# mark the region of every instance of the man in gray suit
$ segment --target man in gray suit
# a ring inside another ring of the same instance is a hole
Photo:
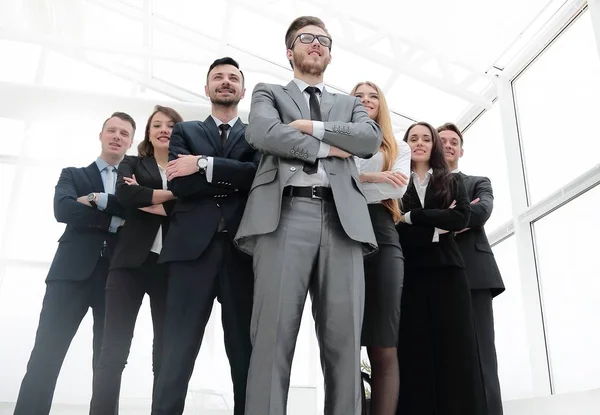
[[[236,238],[239,248],[252,255],[255,274],[254,302],[251,326],[252,351],[246,398],[246,415],[283,415],[286,410],[292,360],[307,292],[311,294],[325,382],[325,415],[359,415],[361,408],[359,361],[364,295],[363,254],[373,253],[377,248],[365,198],[360,187],[357,170],[352,155],[367,159],[378,151],[383,137],[379,126],[369,118],[358,98],[333,94],[324,89],[323,74],[331,59],[331,39],[322,21],[314,17],[301,17],[293,21],[286,34],[287,57],[294,71],[294,80],[286,86],[258,84],[253,93],[246,140],[263,153]]]

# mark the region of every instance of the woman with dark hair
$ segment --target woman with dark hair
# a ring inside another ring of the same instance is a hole
[[[119,239],[111,258],[109,274],[106,287],[106,309],[104,335],[100,358],[94,376],[90,415],[102,415],[115,413],[118,403],[122,372],[128,358],[138,312],[145,294],[149,294],[154,333],[152,360],[155,383],[160,369],[163,339],[163,329],[166,310],[167,282],[167,265],[157,263],[164,236],[168,230],[170,213],[173,207],[175,197],[167,188],[166,170],[170,137],[174,124],[184,120],[173,108],[156,106],[146,125],[144,140],[138,146],[138,156],[126,156],[119,166],[116,188],[116,194],[121,204],[128,209],[128,216],[120,232]]]
[[[379,249],[377,253],[365,259],[365,308],[361,340],[362,345],[366,346],[371,366],[371,392],[370,415],[394,415],[396,410],[400,380],[399,376],[397,354],[398,333],[401,312],[400,307],[402,292],[404,269],[404,259],[395,225],[400,219],[401,214],[398,201],[405,193],[410,171],[410,148],[404,141],[398,140],[394,136],[389,112],[384,94],[378,86],[371,82],[361,82],[354,87],[350,94],[360,98],[370,118],[376,121],[381,127],[383,138],[379,152],[369,159],[355,158],[363,191],[367,200],[369,212]]]
[[[468,196],[459,176],[451,174],[445,162],[442,144],[436,130],[428,123],[420,122],[410,126],[404,137],[411,150],[411,180],[401,203],[403,214],[397,227],[405,258],[404,286],[398,350],[400,371],[402,377],[397,414],[406,415],[436,414],[441,415],[484,415],[483,390],[478,367],[478,358],[470,302],[470,294],[463,261],[454,239],[453,231],[459,231],[467,226],[470,213]]]

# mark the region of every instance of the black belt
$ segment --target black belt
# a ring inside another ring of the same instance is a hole
[[[283,192],[283,196],[294,197],[305,197],[309,198],[327,200],[329,201],[333,200],[333,193],[330,187],[316,186],[297,187],[295,186],[286,186]]]

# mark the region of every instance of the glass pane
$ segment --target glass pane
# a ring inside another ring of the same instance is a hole
[[[0,55],[6,57],[10,57],[10,64],[4,64],[0,65],[0,81],[27,83],[33,83],[37,72],[41,47],[37,45],[25,43],[0,40]]]
[[[482,115],[464,134],[464,154],[459,163],[460,170],[466,174],[480,176],[485,176],[490,179],[494,194],[494,207],[493,212],[485,227],[488,233],[493,231],[499,226],[512,218],[512,214],[507,165],[502,130],[499,106],[495,104],[491,109]]]
[[[547,216],[534,223],[535,235],[547,332],[554,385],[557,393],[566,393],[600,388],[600,332],[597,328],[600,305],[597,294],[600,289],[600,262],[595,232],[600,226],[598,207],[600,203],[600,187],[595,187]]]
[[[536,203],[598,163],[597,155],[600,151],[600,142],[590,127],[596,121],[600,106],[597,98],[600,94],[600,60],[589,13],[586,12],[529,68],[514,82],[530,193],[532,203]],[[556,169],[556,174],[549,175],[549,168]],[[571,148],[574,139],[577,144]]]
[[[2,197],[0,197],[0,242],[1,246],[6,246],[8,243],[3,240],[6,238],[5,227],[9,220],[9,208],[13,193],[13,185],[16,174],[16,167],[15,165],[0,163],[0,184],[2,191]],[[6,252],[0,252],[0,257],[4,256]]]
[[[61,167],[49,166],[45,167],[22,167],[19,171],[15,184],[18,188],[12,194],[16,208],[8,213],[5,236],[11,242],[6,245],[6,250],[3,254],[12,259],[44,261],[51,261],[57,246],[56,242],[64,229],[64,225],[56,222],[53,213],[53,204],[54,188],[60,175]],[[29,230],[35,230],[33,237],[31,232],[24,232],[24,223]]]
[[[518,255],[515,236],[512,236],[493,247],[494,254],[506,287],[506,291],[495,298],[493,303],[495,323],[496,341],[499,369],[499,374],[503,400],[523,399],[533,397],[532,376],[530,366],[528,342],[525,324],[524,301],[521,290],[521,285],[518,261]]]
[[[21,120],[5,118],[0,117],[0,130],[2,133],[0,136],[0,155],[7,155],[16,156],[20,154],[24,137],[25,126],[25,122]]]

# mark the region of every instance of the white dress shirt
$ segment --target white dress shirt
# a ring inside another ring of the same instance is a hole
[[[393,199],[401,199],[407,188],[407,186],[396,187],[389,183],[378,183],[365,182],[361,183],[363,191],[368,203],[379,203],[384,200]],[[396,172],[401,172],[410,178],[411,150],[407,143],[402,140],[396,139],[398,147],[398,152],[391,171]],[[358,157],[354,157],[359,173],[374,172],[382,172],[384,161],[383,152],[379,151],[371,159],[363,159]]]
[[[304,169],[299,169],[291,176],[286,185],[295,186],[324,186],[329,187],[329,180],[320,160],[319,159],[327,157],[329,153],[330,145],[321,141],[317,156],[317,173],[309,175],[302,170]],[[313,121],[313,132],[312,136],[322,141],[325,131],[323,121]],[[304,90],[310,85],[303,81],[295,78],[293,80],[303,94],[310,113],[310,94]],[[324,83],[312,85],[322,93],[317,95],[317,99],[321,102],[321,96],[324,89]]]
[[[151,247],[150,251],[155,253],[160,254],[163,245],[162,240],[162,225],[160,225],[157,234],[153,243]],[[165,190],[167,189],[167,183],[166,170],[161,166],[157,164],[162,181],[162,189]]]
[[[212,183],[212,181],[214,157],[210,156],[207,159],[206,176],[207,182]],[[236,117],[227,123],[231,126],[226,132],[226,140],[227,140],[232,129],[240,117]],[[223,122],[215,117],[211,113],[211,116],[215,123],[218,129],[221,124],[225,124]]]
[[[108,195],[115,193],[118,165],[113,166],[109,164],[99,156],[95,162],[100,172],[105,192],[98,193],[97,200],[97,209],[103,211],[105,210],[108,204]],[[108,231],[114,234],[123,223],[123,219],[117,216],[112,216],[110,222]]]
[[[426,173],[424,178],[421,182],[421,180],[417,173],[413,172],[411,174],[415,188],[417,192],[421,205],[424,209],[425,196],[427,189],[429,183],[433,173],[433,169],[429,169]],[[434,228],[434,232],[432,242],[439,242],[439,234],[440,230],[438,228]],[[407,212],[404,216],[406,223],[412,225],[410,217],[410,212]]]

